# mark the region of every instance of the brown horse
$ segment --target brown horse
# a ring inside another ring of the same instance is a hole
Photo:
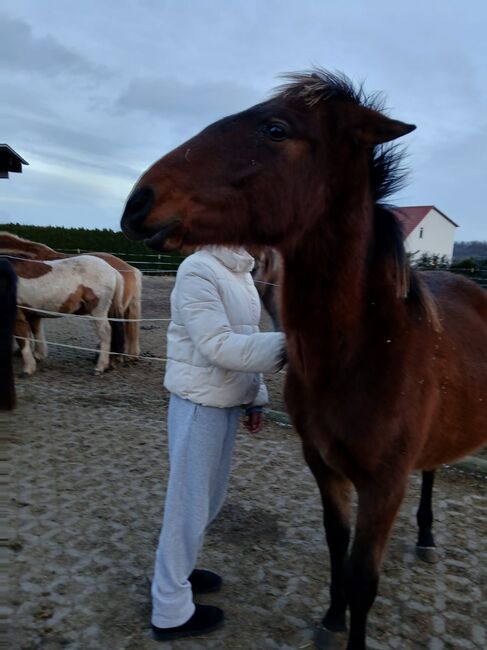
[[[123,281],[123,317],[130,320],[124,323],[125,347],[125,352],[137,359],[140,355],[140,327],[141,309],[142,275],[140,271],[123,260],[113,255],[102,252],[88,253],[100,258],[122,274]],[[22,238],[8,232],[0,231],[0,254],[18,255],[28,259],[49,261],[74,257],[57,251],[45,245]],[[35,339],[41,333],[36,330]],[[111,310],[109,316],[115,317]]]
[[[0,258],[0,311],[1,315],[0,322],[0,410],[12,410],[15,406],[16,401],[15,388],[12,354],[12,344],[16,317],[17,303],[16,295],[17,277],[12,267],[8,261]]]
[[[319,70],[313,73],[296,74],[268,101],[221,120],[162,158],[142,175],[129,198],[122,219],[122,229],[133,239],[148,239],[150,247],[168,250],[186,244],[267,245],[276,247],[283,257],[282,317],[288,345],[289,366],[285,394],[290,415],[302,439],[304,454],[319,486],[324,509],[324,522],[331,559],[331,599],[319,641],[322,647],[334,647],[334,632],[345,629],[347,607],[351,611],[348,650],[365,649],[366,618],[375,598],[384,550],[413,469],[431,471],[481,447],[487,439],[487,293],[467,279],[445,272],[418,273],[409,268],[398,223],[382,201],[400,180],[397,151],[381,145],[409,133],[415,127],[385,116],[376,100],[369,100],[344,77]],[[350,552],[350,496],[352,485],[358,493],[358,508],[354,538]]]
[[[255,285],[263,304],[271,319],[275,331],[279,331],[282,329],[279,312],[279,295],[278,291],[279,287],[281,272],[281,262],[279,254],[276,250],[270,247],[253,247],[248,250],[254,258],[255,263],[252,275]]]

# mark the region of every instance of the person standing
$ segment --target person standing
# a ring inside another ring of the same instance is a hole
[[[167,335],[167,362],[164,385],[170,393],[168,416],[169,473],[163,521],[157,550],[152,585],[152,627],[154,638],[161,641],[207,633],[223,623],[223,611],[216,607],[193,603],[193,594],[219,590],[222,582],[221,577],[210,571],[195,568],[197,557],[204,540],[205,530],[221,509],[226,495],[235,438],[243,405],[245,412],[244,426],[252,433],[259,431],[262,424],[262,409],[269,401],[261,373],[279,371],[285,362],[284,335],[278,332],[264,333],[259,332],[260,301],[251,276],[254,260],[244,249],[209,246],[200,249],[185,259],[179,268],[171,298],[171,319]]]

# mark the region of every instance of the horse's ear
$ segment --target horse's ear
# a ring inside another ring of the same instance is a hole
[[[352,131],[355,139],[366,146],[375,146],[396,139],[409,133],[416,129],[415,125],[409,124],[389,118],[381,113],[372,109],[363,107],[354,107],[352,122]]]

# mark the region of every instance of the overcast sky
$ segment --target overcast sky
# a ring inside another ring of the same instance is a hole
[[[403,140],[408,145],[409,183],[395,198],[397,205],[435,205],[459,224],[456,240],[487,239],[487,2],[480,0],[405,1],[377,0],[82,0],[2,0],[0,7],[0,137],[30,163],[23,174],[11,174],[9,181],[0,179],[0,223],[12,221],[29,224],[119,228],[119,220],[127,194],[142,171],[157,158],[216,119],[261,101],[278,82],[281,72],[306,69],[315,64],[333,70],[343,71],[355,81],[364,81],[367,90],[385,92],[391,116],[418,125],[418,129]]]

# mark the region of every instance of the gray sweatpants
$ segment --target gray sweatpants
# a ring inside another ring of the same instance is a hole
[[[191,617],[195,610],[191,588],[188,578],[195,567],[197,557],[202,545],[206,527],[216,516],[224,503],[230,471],[232,454],[240,413],[240,407],[220,408],[201,406],[172,394],[170,398],[168,417],[169,459],[170,466],[163,521],[156,557],[152,587],[152,623],[158,627],[172,627],[182,625]]]

